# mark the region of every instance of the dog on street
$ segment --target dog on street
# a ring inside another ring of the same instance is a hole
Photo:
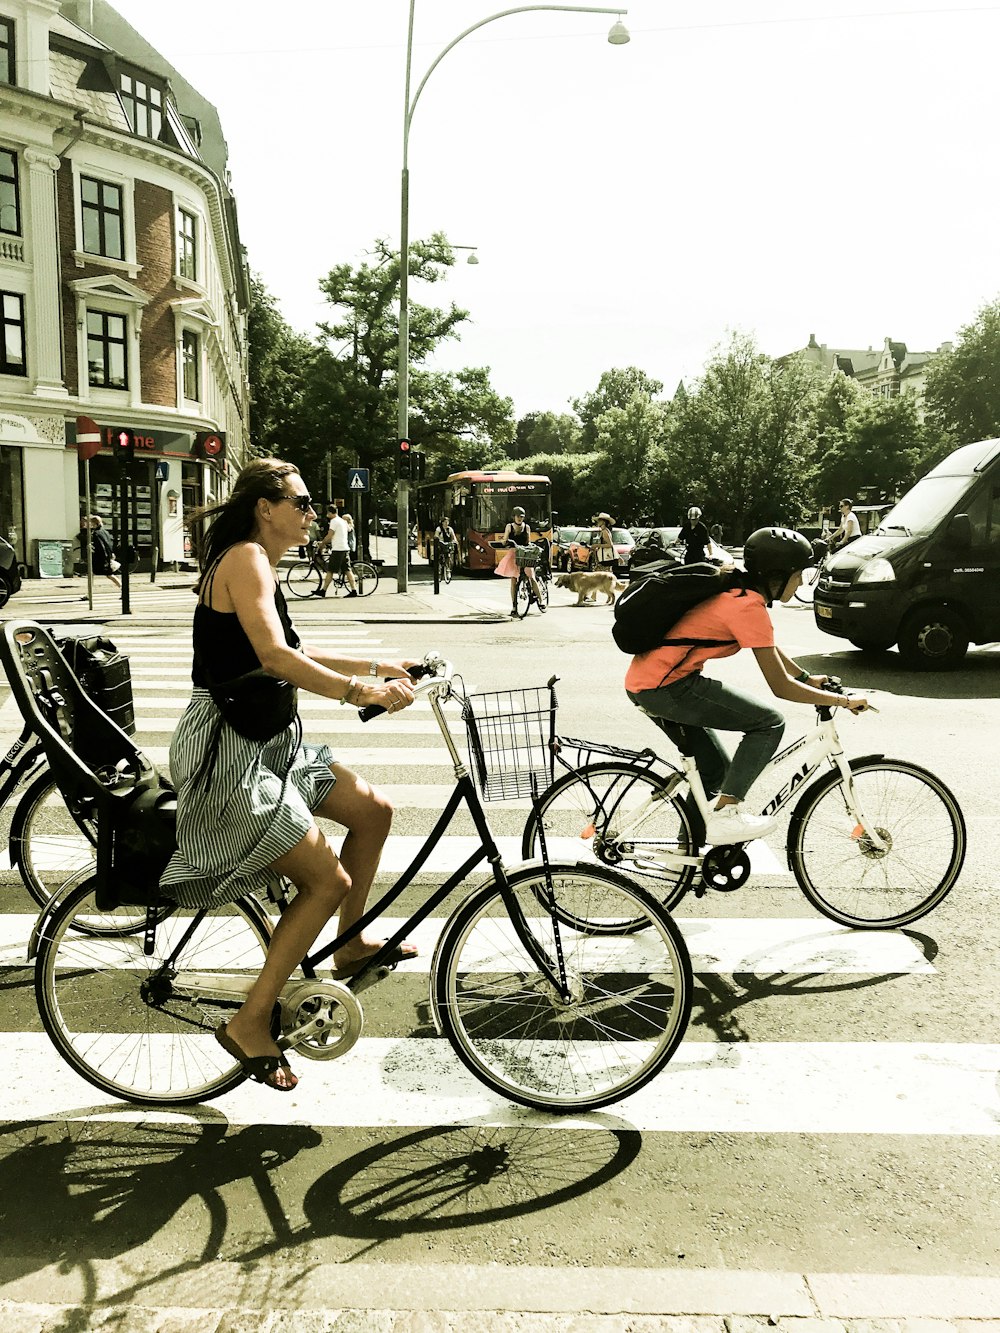
[[[577,595],[576,606],[583,605],[586,600],[596,604],[596,597],[599,592],[605,594],[606,600],[605,604],[612,604],[615,600],[615,594],[625,589],[627,585],[617,579],[610,572],[579,572],[559,574],[555,579],[555,586],[566,588]]]

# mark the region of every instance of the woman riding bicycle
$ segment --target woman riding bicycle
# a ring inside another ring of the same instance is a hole
[[[531,544],[530,530],[525,518],[525,511],[521,506],[515,506],[512,511],[512,519],[506,526],[501,540],[508,548],[493,572],[498,576],[508,577],[510,581],[512,604],[511,617],[518,617],[516,597],[519,577],[521,570],[517,563],[514,547],[525,547]],[[524,572],[528,576],[537,600],[537,587],[534,568],[529,565],[524,567]]]
[[[669,643],[634,658],[624,680],[627,696],[686,753],[694,758],[707,795],[719,797],[706,825],[707,842],[714,845],[740,843],[764,836],[776,826],[771,818],[746,814],[740,806],[752,784],[779,748],[785,719],[774,707],[703,674],[704,663],[751,648],[773,696],[790,702],[848,708],[855,714],[867,709],[868,700],[825,692],[826,675],[810,675],[776,645],[769,609],[775,599],[788,603],[802,579],[802,570],[813,561],[813,546],[802,534],[784,528],[762,528],[751,534],[744,547],[745,575],[732,575],[733,586],[690,609],[670,630],[667,637],[688,643]],[[716,735],[716,730],[740,732],[742,737],[731,759]]]
[[[302,743],[296,705],[275,707],[275,687],[286,682],[324,698],[356,705],[379,704],[392,713],[414,701],[408,670],[416,661],[372,662],[335,657],[322,648],[300,644],[277,581],[277,564],[289,547],[304,542],[316,510],[295,465],[268,458],[252,460],[240,474],[228,499],[194,517],[192,527],[211,520],[200,548],[202,570],[193,625],[193,694],[169,746],[170,772],[177,789],[177,849],[160,881],[164,894],[186,907],[212,906],[265,890],[278,876],[290,879],[297,892],[275,927],[264,966],[241,1007],[215,1037],[254,1079],[285,1092],[297,1083],[271,1036],[271,1018],[278,994],[327,921],[338,912],[341,932],[361,918],[392,818],[392,806],[381,792],[335,760],[328,747]],[[337,975],[349,975],[382,944],[361,934],[334,958]],[[348,829],[339,857],[314,819],[316,813]],[[257,670],[254,692],[239,709],[242,684]],[[400,959],[417,951],[400,946]]]

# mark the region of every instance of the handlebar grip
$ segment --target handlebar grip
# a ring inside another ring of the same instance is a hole
[[[387,711],[386,707],[376,704],[365,706],[359,709],[359,717],[363,723],[372,719]],[[426,663],[408,669],[408,676],[414,681],[434,674],[434,668]]]

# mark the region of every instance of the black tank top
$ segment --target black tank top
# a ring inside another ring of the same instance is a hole
[[[193,659],[192,682],[195,687],[207,688],[210,684],[221,684],[262,667],[259,659],[235,612],[220,612],[199,599],[193,618]],[[301,641],[291,621],[280,586],[275,584],[275,604],[285,635],[286,644],[295,649],[301,648]],[[201,597],[210,597],[220,556],[202,585]]]
[[[530,534],[527,522],[522,527],[519,534],[511,523],[510,528],[509,540],[517,546],[525,546],[531,543]]]

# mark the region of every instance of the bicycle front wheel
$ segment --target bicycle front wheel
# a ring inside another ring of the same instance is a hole
[[[878,849],[857,821],[840,774],[834,771],[807,789],[796,808],[789,827],[788,846],[791,867],[804,894],[816,909],[836,922],[861,929],[880,929],[904,926],[923,917],[944,899],[958,879],[966,851],[966,830],[960,807],[949,789],[931,773],[909,762],[875,758],[851,763],[858,810],[871,820],[885,849]]]
[[[514,609],[517,616],[522,619],[526,617],[531,604],[531,587],[527,576],[522,572],[517,581],[515,594]]]
[[[375,592],[379,581],[379,575],[376,567],[366,562],[355,562],[352,567],[355,576],[357,592],[361,596],[368,596]]]
[[[9,839],[10,855],[29,893],[38,905],[44,907],[53,893],[69,879],[91,872],[96,862],[97,821],[73,817],[49,771],[45,770],[36,777],[21,796],[12,818]]]
[[[667,1064],[682,1039],[690,1016],[693,980],[687,947],[674,921],[646,894],[611,872],[555,864],[549,868],[556,902],[570,914],[592,920],[607,910],[614,918],[644,916],[645,929],[642,938],[575,932],[540,905],[548,890],[542,869],[513,871],[508,888],[526,931],[568,986],[568,999],[540,970],[513,921],[502,891],[490,883],[469,896],[446,925],[435,958],[432,982],[442,1025],[462,1063],[488,1087],[514,1102],[543,1111],[569,1113],[599,1108],[641,1089]]]
[[[144,953],[145,909],[127,906],[103,912],[95,905],[92,877],[72,888],[47,919],[41,932],[35,975],[36,1000],[45,1029],[62,1056],[77,1073],[105,1094],[140,1104],[188,1104],[214,1097],[237,1086],[247,1076],[214,1039],[214,1029],[236,1011],[264,963],[271,927],[265,912],[249,899],[208,908],[175,958],[171,957],[198,914],[181,908],[157,925],[152,955]]]
[[[819,576],[819,569],[815,567],[810,567],[802,571],[802,580],[793,595],[795,600],[805,605],[812,605],[814,601],[815,591]]]
[[[321,570],[316,564],[308,560],[299,560],[289,568],[286,578],[286,585],[293,596],[300,598],[308,597],[320,589],[322,580]]]
[[[669,910],[679,902],[695,879],[697,866],[678,864],[679,858],[697,856],[700,849],[689,815],[680,798],[669,791],[669,780],[654,771],[636,767],[624,761],[606,761],[568,772],[540,795],[537,810],[531,809],[523,832],[522,853],[526,861],[541,857],[540,828],[544,833],[547,851],[551,859],[589,862],[623,871]],[[617,923],[616,931],[642,929],[646,920],[642,915],[634,921]]]

